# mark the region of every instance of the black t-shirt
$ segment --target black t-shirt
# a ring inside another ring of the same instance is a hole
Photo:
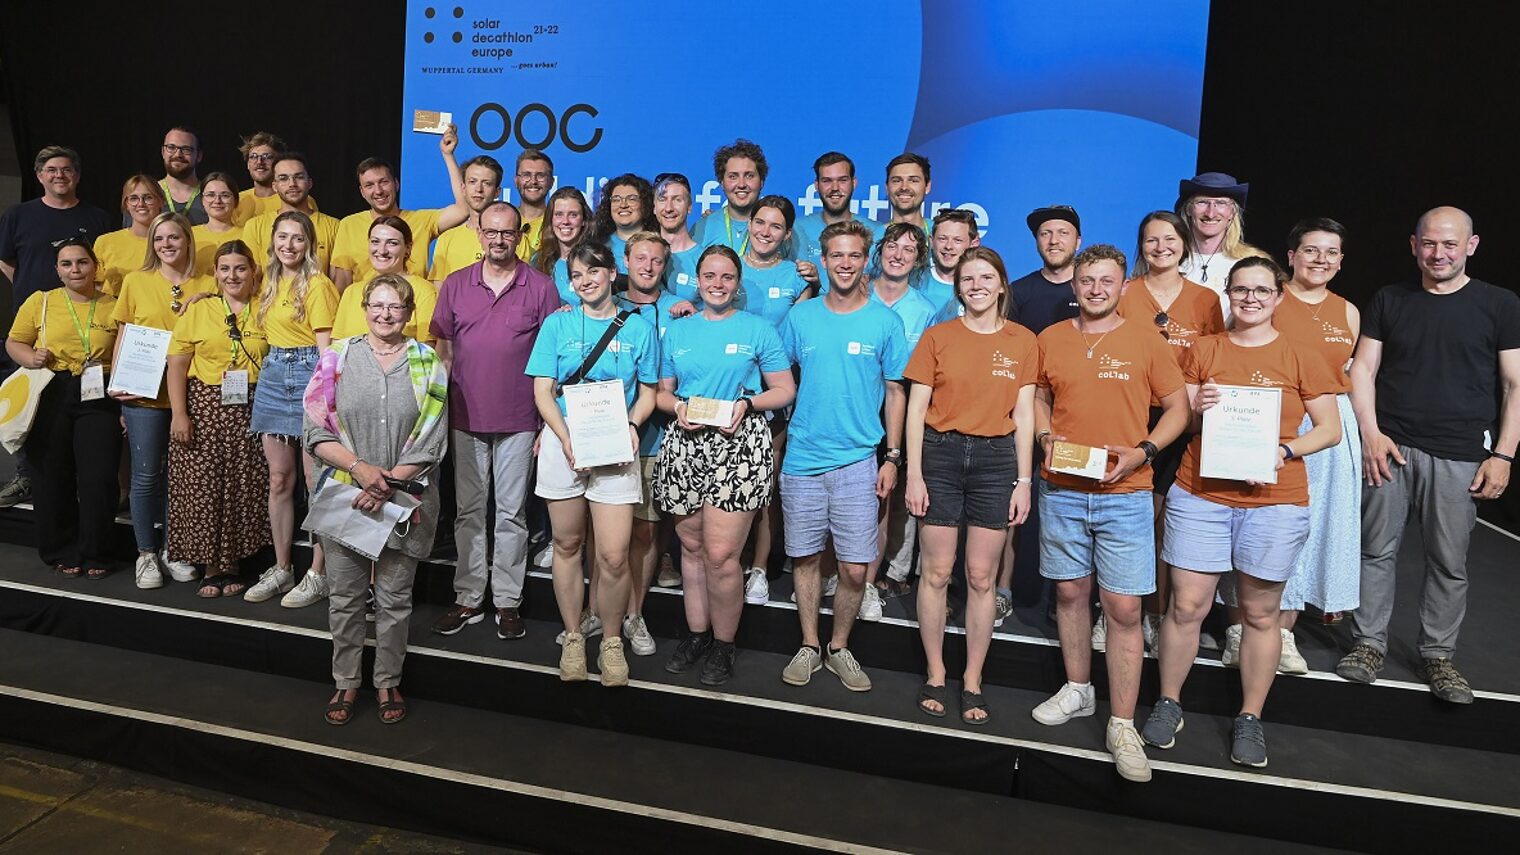
[[[15,265],[14,306],[19,306],[32,293],[59,285],[55,269],[56,252],[51,244],[71,236],[82,236],[92,245],[97,237],[113,228],[107,214],[97,207],[81,202],[68,209],[57,209],[47,205],[40,199],[34,199],[14,206],[0,215],[0,258]]]
[[[1481,462],[1486,456],[1483,433],[1496,427],[1498,396],[1498,352],[1520,348],[1520,296],[1474,278],[1459,290],[1445,295],[1431,294],[1415,283],[1391,285],[1378,291],[1362,316],[1362,336],[1382,342],[1382,355],[1376,379],[1376,413],[1381,431],[1400,444],[1412,446],[1442,459]]]
[[[1008,318],[1019,323],[1037,334],[1055,323],[1076,317],[1079,311],[1070,280],[1060,283],[1054,283],[1045,278],[1039,269],[1010,283],[1010,300],[1007,306]]]

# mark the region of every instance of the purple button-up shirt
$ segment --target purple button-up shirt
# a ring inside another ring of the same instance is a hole
[[[498,295],[483,281],[483,260],[450,274],[442,283],[431,324],[432,334],[451,343],[453,350],[449,403],[452,428],[479,433],[507,433],[539,430],[542,425],[533,397],[533,379],[523,373],[542,321],[562,305],[551,279],[519,260],[510,284]]]

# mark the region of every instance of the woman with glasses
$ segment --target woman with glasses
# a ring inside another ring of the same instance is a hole
[[[1201,622],[1212,606],[1221,575],[1233,573],[1244,625],[1239,655],[1243,702],[1233,725],[1231,761],[1256,768],[1268,765],[1267,746],[1260,717],[1280,659],[1280,601],[1309,533],[1309,484],[1303,457],[1338,444],[1342,433],[1335,394],[1338,380],[1316,353],[1302,351],[1273,325],[1273,317],[1283,300],[1284,273],[1272,260],[1253,256],[1233,265],[1226,290],[1236,319],[1230,332],[1198,339],[1185,355],[1182,365],[1196,434],[1186,448],[1177,479],[1166,497],[1164,562],[1171,566],[1171,602],[1161,626],[1159,660],[1161,695],[1146,722],[1141,736],[1149,745],[1170,749],[1183,725],[1181,691],[1197,652]],[[1275,482],[1205,477],[1202,473],[1204,414],[1224,399],[1223,386],[1279,389],[1278,445],[1275,451]],[[1301,435],[1298,428],[1306,416],[1314,427]]]
[[[663,173],[657,176],[653,188],[654,214],[659,226],[659,233],[669,246],[669,257],[665,272],[664,289],[695,306],[700,305],[697,282],[697,262],[703,248],[696,243],[687,227],[688,218],[691,210],[691,189],[688,179],[680,173]]]
[[[413,236],[409,225],[400,217],[385,215],[375,218],[368,230],[368,259],[376,277],[389,274],[403,276],[411,287],[415,309],[410,313],[403,332],[408,337],[430,345],[435,340],[429,328],[437,300],[437,288],[433,283],[419,276],[404,272],[413,244]],[[364,334],[368,328],[368,320],[363,302],[364,288],[351,286],[343,291],[333,323],[331,338],[335,341]]]
[[[1180,270],[1190,255],[1186,226],[1182,219],[1169,211],[1156,211],[1144,216],[1139,227],[1133,276],[1126,284],[1117,309],[1120,315],[1141,324],[1153,324],[1168,343],[1180,363],[1182,356],[1199,338],[1225,332],[1224,318],[1215,292],[1184,277]],[[1157,525],[1156,549],[1159,557],[1164,536],[1161,523],[1165,498],[1176,478],[1185,444],[1174,441],[1156,455],[1153,461],[1153,493]],[[1142,627],[1147,646],[1154,651],[1161,615],[1165,610],[1169,592],[1169,577],[1158,560],[1156,592],[1148,597]],[[1161,417],[1160,400],[1152,400],[1148,429],[1154,428]]]
[[[121,210],[132,219],[129,227],[99,235],[94,244],[94,254],[99,260],[97,274],[103,291],[111,296],[119,295],[122,281],[128,273],[141,269],[148,251],[148,233],[150,225],[163,212],[165,205],[163,194],[158,184],[149,176],[138,174],[127,179],[123,186],[121,197]]]
[[[267,466],[257,438],[250,430],[252,414],[251,395],[259,380],[259,366],[270,345],[254,306],[258,277],[251,250],[239,239],[221,244],[211,259],[219,295],[192,304],[176,326],[169,350],[167,373],[171,413],[169,554],[177,560],[203,565],[205,572],[198,595],[204,598],[239,595],[246,589],[238,562],[270,543]]]
[[[592,212],[581,192],[573,187],[561,187],[549,197],[546,216],[548,226],[542,230],[539,250],[534,254],[532,264],[536,269],[552,277],[561,301],[567,305],[575,306],[581,300],[570,284],[568,259],[571,252],[587,233],[592,220]]]
[[[114,523],[120,450],[119,403],[104,395],[118,326],[113,317],[116,300],[96,287],[97,262],[90,246],[80,237],[71,237],[58,243],[55,268],[63,287],[31,293],[18,310],[6,341],[6,352],[19,367],[49,369],[55,374],[39,398],[31,430],[24,447],[32,472],[37,544],[41,559],[67,577],[103,578],[110,570],[109,542]]]
[[[224,172],[211,172],[202,182],[201,199],[208,218],[206,223],[194,226],[192,230],[196,248],[197,275],[213,275],[215,256],[222,244],[242,238],[242,227],[237,221],[238,189],[232,177]]]
[[[658,231],[659,224],[653,213],[654,205],[652,188],[648,181],[632,173],[619,176],[607,182],[599,203],[594,213],[588,235],[592,242],[605,244],[611,249],[619,274],[627,274],[626,249],[627,240],[635,233]]]
[[[275,217],[264,279],[255,310],[258,326],[267,333],[269,349],[260,369],[261,381],[254,391],[251,430],[260,435],[269,470],[268,511],[276,561],[244,595],[247,602],[262,602],[282,592],[281,606],[296,608],[312,604],[328,596],[320,544],[313,544],[311,567],[296,587],[293,548],[295,529],[295,488],[304,471],[306,486],[311,487],[311,459],[301,452],[302,399],[321,350],[328,346],[339,297],[334,283],[322,272],[317,259],[317,239],[311,218],[298,211],[287,211]]]
[[[138,554],[135,564],[136,586],[145,589],[162,587],[163,579],[160,551],[167,545],[160,533],[167,521],[165,477],[171,415],[166,387],[162,385],[156,398],[142,398],[125,393],[111,393],[122,404],[122,419],[126,429],[131,469],[130,501],[132,522]],[[147,257],[141,269],[125,275],[112,318],[119,324],[129,324],[173,332],[185,308],[201,295],[215,293],[216,285],[209,277],[195,277],[192,226],[182,214],[162,213],[149,225]],[[174,581],[193,581],[196,577],[194,566],[162,557]],[[118,336],[113,363],[118,363],[122,336]]]
[[[322,354],[304,396],[304,446],[323,469],[320,491],[344,485],[358,489],[351,503],[354,511],[375,512],[392,500],[398,490],[409,495],[414,512],[394,528],[374,561],[337,537],[321,534],[331,579],[329,625],[333,640],[332,672],[336,688],[323,715],[330,725],[348,724],[361,683],[366,632],[365,603],[373,574],[376,608],[373,683],[377,691],[378,713],[382,724],[400,723],[408,712],[399,688],[407,642],[416,564],[432,550],[439,514],[438,485],[432,474],[444,455],[448,437],[447,380],[442,362],[432,348],[403,334],[415,304],[408,279],[387,273],[349,287],[362,292],[368,325],[365,335],[340,340]]]

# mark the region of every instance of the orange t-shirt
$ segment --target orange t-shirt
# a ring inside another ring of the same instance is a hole
[[[1305,354],[1286,336],[1280,334],[1270,343],[1256,347],[1243,347],[1232,342],[1227,333],[1198,340],[1184,357],[1183,374],[1187,383],[1200,386],[1212,380],[1219,385],[1274,387],[1282,389],[1279,440],[1286,443],[1297,437],[1305,412],[1304,401],[1332,393],[1338,381],[1323,361],[1312,354]],[[1195,434],[1184,453],[1176,483],[1195,496],[1228,506],[1243,508],[1283,504],[1306,506],[1309,500],[1307,472],[1302,457],[1289,460],[1277,473],[1277,484],[1254,486],[1236,480],[1204,478],[1199,475],[1203,436]]]
[[[1171,347],[1180,364],[1182,352],[1191,347],[1198,338],[1224,332],[1225,326],[1218,295],[1206,287],[1185,279],[1181,290],[1170,306],[1164,310],[1141,278],[1127,281],[1118,306],[1119,315],[1140,323],[1155,325]],[[1157,320],[1163,310],[1167,317],[1164,325],[1157,324]],[[1160,407],[1159,399],[1152,399],[1151,408]]]
[[[1033,333],[1011,320],[995,333],[977,333],[957,318],[925,329],[903,373],[903,378],[932,388],[925,424],[937,431],[952,431],[980,437],[1005,436],[1015,431],[1013,412],[1021,387],[1037,382],[1040,349]]]
[[[1310,305],[1285,289],[1284,297],[1274,313],[1273,322],[1275,327],[1299,347],[1321,355],[1339,382],[1333,390],[1336,394],[1349,393],[1351,385],[1345,367],[1354,352],[1355,341],[1351,334],[1346,299],[1327,291],[1323,303]]]
[[[1133,447],[1146,438],[1150,403],[1183,388],[1183,377],[1170,348],[1152,325],[1138,320],[1127,320],[1106,334],[1088,334],[1085,340],[1073,321],[1063,321],[1049,327],[1038,336],[1040,369],[1038,386],[1050,389],[1052,400],[1051,432],[1071,442],[1092,447]],[[1046,481],[1061,487],[1096,493],[1125,493],[1151,490],[1153,476],[1149,466],[1142,466],[1115,484],[1102,486],[1097,480],[1043,470]]]

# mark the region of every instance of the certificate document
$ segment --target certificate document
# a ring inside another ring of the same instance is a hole
[[[1220,402],[1203,413],[1200,475],[1208,478],[1277,483],[1276,467],[1280,434],[1281,388],[1248,386],[1219,386],[1221,397]]]
[[[1087,446],[1058,440],[1052,443],[1051,452],[1047,465],[1051,471],[1099,480],[1103,477],[1107,464],[1107,452],[1105,448]]]
[[[601,382],[584,383],[563,387],[567,423],[576,465],[581,468],[628,463],[634,460],[634,449],[631,442],[624,386],[621,379]]]
[[[122,325],[120,335],[121,343],[118,357],[112,367],[109,391],[130,394],[145,398],[157,398],[164,376],[168,349],[172,335],[170,331],[130,324]]]
[[[693,396],[687,402],[686,418],[689,423],[725,428],[732,422],[735,401]]]

